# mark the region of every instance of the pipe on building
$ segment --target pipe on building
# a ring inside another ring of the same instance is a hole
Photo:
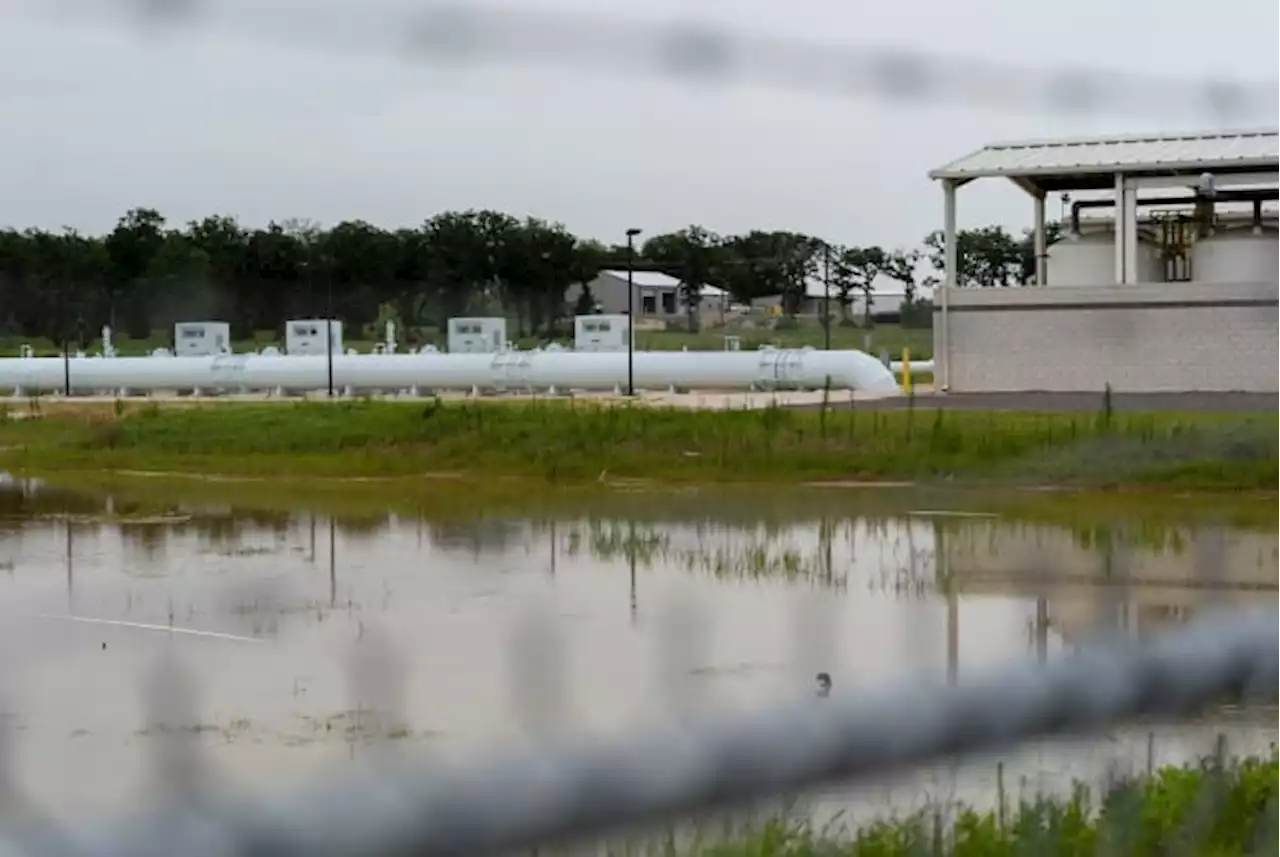
[[[1262,219],[1262,202],[1280,200],[1280,189],[1250,189],[1246,190],[1220,190],[1215,192],[1210,202],[1254,202],[1254,226],[1260,226]],[[1085,208],[1114,208],[1117,201],[1112,199],[1075,200],[1071,205],[1070,228],[1072,234],[1080,235],[1080,211]],[[1183,205],[1194,204],[1203,198],[1199,195],[1194,196],[1176,196],[1140,198],[1135,202],[1138,207],[1147,207],[1165,205]]]
[[[65,385],[64,369],[69,365],[72,392],[127,390],[139,393],[163,391],[304,391],[326,388],[328,381],[326,355],[293,356],[223,355],[210,357],[34,358],[0,359],[0,388],[23,393],[62,391]],[[333,385],[354,392],[389,390],[524,390],[609,390],[625,388],[628,379],[627,352],[511,351],[483,354],[411,354],[333,355]],[[874,357],[857,350],[823,351],[808,349],[762,349],[758,351],[667,352],[635,352],[633,381],[638,389],[821,389],[830,384],[831,388],[893,395],[900,391],[890,370]]]
[[[920,361],[912,360],[909,365],[911,376],[933,374],[935,365],[933,360],[922,360]],[[903,367],[903,361],[899,360],[892,360],[889,364],[890,371],[895,375],[901,375]]]

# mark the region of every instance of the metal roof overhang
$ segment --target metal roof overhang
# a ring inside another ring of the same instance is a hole
[[[1208,170],[1220,176],[1273,172],[1280,170],[1278,159],[1263,160],[1243,162],[1237,162],[1230,165],[1209,165],[1202,162],[1177,164],[1145,165],[1110,165],[1105,167],[1091,166],[1078,171],[1071,171],[1060,168],[1035,168],[1020,170],[986,170],[974,171],[941,169],[929,172],[930,179],[951,179],[962,185],[979,178],[1007,178],[1030,193],[1088,190],[1109,190],[1115,187],[1115,174],[1121,172],[1128,176],[1186,177],[1191,180]]]

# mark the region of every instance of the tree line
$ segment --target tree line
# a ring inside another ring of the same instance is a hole
[[[932,285],[943,268],[941,232],[929,234],[919,249],[850,246],[791,231],[753,231],[739,235],[719,235],[697,225],[645,238],[631,247],[574,236],[560,224],[491,211],[444,212],[413,228],[385,229],[357,219],[324,229],[309,221],[289,220],[251,228],[221,214],[175,226],[154,209],[138,208],[126,212],[107,235],[91,236],[74,230],[0,229],[0,333],[83,344],[106,323],[136,339],[171,328],[176,321],[221,319],[230,322],[235,338],[282,328],[287,318],[335,316],[351,331],[392,318],[405,330],[442,325],[448,317],[502,313],[514,320],[520,335],[551,333],[569,314],[588,311],[593,298],[585,287],[576,307],[565,306],[569,287],[588,284],[602,269],[660,270],[686,283],[718,285],[739,302],[777,296],[784,313],[795,314],[803,305],[806,279],[824,277],[844,318],[855,294],[870,295],[884,276],[900,282],[910,304],[922,285]],[[1034,274],[1031,235],[1016,238],[997,225],[958,233],[959,278],[962,285],[1003,286],[1026,284]],[[687,287],[682,297],[692,323],[700,298],[697,288]]]

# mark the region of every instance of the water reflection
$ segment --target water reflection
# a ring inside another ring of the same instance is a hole
[[[962,682],[966,671],[1017,657],[1046,661],[1086,643],[1099,632],[1142,636],[1217,604],[1276,603],[1277,536],[1208,524],[1156,530],[1137,523],[1079,531],[988,517],[924,513],[874,517],[823,516],[786,525],[706,515],[485,518],[466,523],[369,516],[353,519],[176,504],[159,512],[106,497],[91,499],[34,485],[12,484],[0,491],[0,673],[13,700],[20,783],[41,803],[69,813],[127,800],[145,780],[146,753],[164,730],[141,692],[159,655],[174,654],[191,672],[200,691],[181,728],[202,741],[203,755],[234,780],[262,787],[311,776],[320,764],[360,757],[371,742],[448,754],[551,729],[609,730],[695,705],[749,706],[788,695],[810,695],[816,672],[831,672],[838,695],[911,674]],[[1088,775],[1120,753],[1145,763],[1150,729],[1080,749],[1046,745],[1009,753],[1037,788]],[[1245,712],[1158,733],[1161,761],[1196,755],[1223,729],[1241,749],[1275,738],[1275,714]],[[930,789],[982,791],[989,776],[931,773]],[[886,785],[877,800],[899,802],[902,788]],[[69,615],[124,624],[53,621]]]

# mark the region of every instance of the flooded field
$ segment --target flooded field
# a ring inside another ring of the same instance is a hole
[[[1234,528],[1212,514],[1180,526],[1148,527],[1140,517],[1099,530],[1027,523],[974,508],[961,513],[896,500],[891,513],[763,515],[753,521],[749,499],[726,515],[715,503],[650,496],[624,517],[602,511],[468,517],[447,521],[377,513],[345,518],[290,510],[248,512],[178,501],[158,510],[120,501],[107,490],[78,495],[31,483],[10,482],[0,494],[0,717],[13,801],[56,815],[137,807],[145,802],[161,745],[182,740],[216,776],[253,789],[277,790],[383,751],[451,755],[495,748],[541,730],[613,732],[699,707],[744,708],[788,697],[813,696],[815,673],[830,672],[837,695],[914,677],[963,681],[967,674],[1013,660],[1055,659],[1101,633],[1144,636],[1215,605],[1276,605],[1277,532]],[[1258,751],[1277,739],[1275,709],[1259,712],[1221,711],[1193,724],[1152,724],[1079,742],[1042,742],[1002,754],[1004,786],[1011,796],[1206,755],[1223,735],[1232,752]],[[825,798],[829,805],[876,813],[954,799],[983,803],[995,793],[996,759],[936,766]],[[169,654],[180,664],[183,694],[159,693],[157,668]]]

